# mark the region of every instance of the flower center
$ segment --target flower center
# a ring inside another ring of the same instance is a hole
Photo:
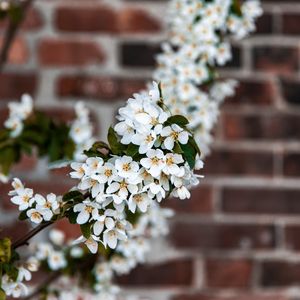
[[[152,164],[154,165],[158,165],[160,161],[160,159],[159,158],[155,156],[156,157],[151,158]]]
[[[92,213],[93,209],[93,207],[91,206],[86,206],[85,211],[89,213],[90,215]]]
[[[125,163],[125,165],[124,163],[122,167],[123,171],[129,172],[127,171],[130,171],[131,169],[130,163]]]
[[[125,188],[127,188],[128,184],[123,180],[124,181],[120,182],[120,189]]]
[[[104,174],[107,178],[108,177],[112,176],[112,170],[110,169],[105,169]]]
[[[26,195],[22,197],[23,201],[23,202],[28,203],[30,199],[31,198],[27,195]]]
[[[166,160],[167,165],[172,165],[174,162],[172,157],[168,157]]]
[[[142,201],[143,199],[142,195],[138,194],[139,195],[135,195],[134,198],[137,203],[143,202]]]
[[[152,135],[148,135],[146,138],[146,142],[151,143],[154,139]]]
[[[174,131],[171,133],[171,137],[175,140],[177,140],[179,136],[179,133]]]
[[[41,218],[41,214],[38,212],[33,212],[32,214],[32,218],[35,219],[40,219]]]

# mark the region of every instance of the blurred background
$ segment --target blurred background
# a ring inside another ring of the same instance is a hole
[[[164,204],[175,209],[178,213],[171,223],[171,232],[167,239],[159,241],[152,246],[150,263],[140,267],[119,281],[131,292],[158,300],[300,300],[300,294],[300,61],[300,0],[263,0],[264,14],[259,20],[257,33],[240,43],[234,43],[234,60],[221,71],[222,77],[235,78],[241,81],[236,96],[224,104],[215,134],[215,141],[211,155],[207,158],[203,172],[205,179],[189,201],[169,200]],[[15,100],[24,92],[33,95],[37,107],[64,120],[70,120],[74,117],[73,108],[75,100],[83,100],[90,106],[98,137],[104,138],[117,110],[132,93],[141,90],[150,78],[154,65],[154,55],[159,52],[159,44],[165,37],[164,13],[167,1],[159,0],[109,0],[37,0],[30,10],[10,52],[9,63],[0,75],[0,124],[6,118],[8,101]],[[64,192],[71,184],[65,170],[47,171],[45,162],[39,162],[34,158],[24,157],[21,163],[14,169],[14,173],[39,192]],[[14,223],[17,212],[9,203],[7,195],[10,186],[0,185],[0,226],[5,228],[4,233],[17,237],[28,230],[24,224]],[[60,224],[71,235],[74,228]],[[1,22],[0,29],[1,35],[8,24]]]

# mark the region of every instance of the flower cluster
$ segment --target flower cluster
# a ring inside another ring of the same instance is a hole
[[[72,122],[70,130],[70,136],[75,143],[76,147],[73,157],[75,161],[81,161],[86,158],[83,152],[91,147],[94,141],[93,134],[93,128],[91,123],[89,119],[89,111],[83,102],[78,102],[75,106],[76,119]]]
[[[163,53],[157,56],[158,66],[153,75],[155,80],[161,81],[165,103],[174,114],[180,114],[186,116],[190,123],[190,128],[194,131],[196,140],[201,146],[202,156],[208,153],[211,140],[211,131],[217,119],[221,102],[227,97],[233,95],[236,82],[232,80],[217,80],[217,74],[215,70],[216,66],[222,66],[230,60],[232,56],[231,46],[228,40],[231,36],[238,39],[245,37],[248,33],[254,31],[256,18],[263,13],[259,1],[253,0],[246,1],[241,4],[235,0],[214,0],[210,1],[200,0],[171,0],[169,14],[170,40],[162,45]]]
[[[12,197],[11,199],[12,203],[18,206],[19,209],[25,217],[28,217],[33,223],[38,224],[42,223],[44,221],[49,221],[51,220],[60,213],[61,204],[62,198],[55,195],[56,194],[51,193],[44,197],[39,194],[34,194],[33,190],[29,188],[24,187],[23,183],[19,179],[15,178],[12,183],[14,189],[8,193]]]
[[[20,135],[22,131],[24,126],[23,122],[29,117],[33,110],[33,101],[30,95],[24,94],[21,98],[21,102],[13,102],[9,103],[8,108],[9,106],[9,118],[5,121],[4,126],[8,129],[10,130],[10,135],[14,138]]]
[[[25,263],[16,267],[16,274],[15,278],[11,278],[9,275],[5,274],[2,277],[0,284],[1,287],[7,296],[10,296],[14,298],[25,297],[28,293],[28,288],[24,282],[26,281],[30,281],[32,277],[32,276],[31,272],[35,272],[37,271],[39,267],[39,261],[32,257],[28,259]]]
[[[119,241],[127,240],[127,232],[131,229],[131,225],[127,218],[128,211],[133,214],[137,212],[145,213],[152,202],[160,202],[169,195],[183,199],[191,197],[188,188],[192,185],[198,184],[198,179],[193,172],[198,155],[199,151],[191,133],[186,129],[187,120],[180,116],[172,116],[166,111],[159,104],[162,101],[158,85],[154,84],[153,89],[147,94],[136,94],[133,98],[128,100],[127,105],[119,110],[118,123],[110,129],[109,138],[111,153],[107,156],[101,157],[101,153],[92,153],[92,157],[87,158],[84,163],[72,163],[71,166],[74,171],[70,173],[71,177],[80,180],[77,189],[85,196],[83,201],[75,205],[73,209],[76,219],[76,223],[84,227],[83,233],[86,229],[89,234],[79,240],[84,241],[92,252],[96,252],[100,241],[106,247],[113,249],[117,247]],[[202,164],[198,157],[198,162],[202,168]]]

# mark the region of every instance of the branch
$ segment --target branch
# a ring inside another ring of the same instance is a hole
[[[2,48],[0,54],[0,72],[2,71],[5,64],[7,62],[9,51],[11,47],[19,28],[22,23],[29,8],[31,4],[34,0],[25,0],[21,5],[22,12],[22,16],[20,20],[18,21],[9,20],[7,31],[6,31],[4,39]]]
[[[34,236],[47,227],[53,224],[52,220],[51,221],[40,224],[40,225],[33,229],[24,236],[12,244],[12,248],[15,249],[16,249],[24,245],[27,245],[29,240]]]

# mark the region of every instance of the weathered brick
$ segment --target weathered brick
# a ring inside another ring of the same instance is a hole
[[[251,261],[243,259],[208,259],[205,263],[205,269],[206,277],[205,281],[208,288],[248,288],[251,284],[251,278],[253,269]]]
[[[246,80],[239,80],[238,86],[235,94],[233,97],[226,99],[225,106],[232,106],[237,107],[235,106],[256,105],[271,105],[274,103],[275,93],[275,87],[272,82],[268,81],[259,81],[254,78],[250,78]]]
[[[130,79],[114,77],[100,77],[81,75],[67,75],[65,76],[61,76],[58,80],[56,89],[57,93],[60,97],[85,98],[97,100],[119,100],[123,98],[126,99],[136,92],[145,88],[145,80],[141,79]]]
[[[124,42],[121,46],[121,64],[126,67],[154,67],[155,63],[155,55],[159,53],[160,53],[160,47],[159,45],[140,43],[134,43]]]
[[[283,95],[286,101],[291,104],[295,104],[299,105],[300,103],[300,81],[296,79],[290,78],[282,78],[280,82],[281,84],[281,88],[283,92]]]
[[[275,261],[269,261],[263,262],[261,268],[262,268],[261,285],[264,287],[286,287],[294,285],[300,285],[300,263],[293,261],[289,261],[277,260]]]
[[[299,49],[291,47],[267,46],[263,47],[255,47],[253,51],[254,68],[258,70],[275,73],[282,74],[287,74],[292,73],[298,70],[299,64]]]
[[[13,223],[8,225],[0,223],[0,229],[1,227],[0,234],[0,239],[5,237],[9,237],[12,241],[13,242],[19,239],[23,236],[29,231],[29,227],[27,223],[26,222],[16,221]]]
[[[223,189],[222,194],[222,210],[226,212],[237,214],[254,214],[258,215],[269,214],[282,214],[295,215],[300,214],[300,204],[299,200],[300,196],[300,189],[298,190],[271,188],[266,189],[264,188],[232,188],[228,187]]]
[[[192,284],[194,272],[193,269],[193,261],[189,259],[179,259],[168,262],[156,265],[146,265],[140,266],[135,269],[127,276],[123,276],[118,279],[118,282],[123,285],[130,286],[130,285],[137,286],[189,286]]]
[[[284,34],[295,35],[299,35],[300,33],[300,14],[296,12],[297,13],[284,13],[282,17],[282,31]]]
[[[284,229],[285,239],[285,244],[286,248],[290,250],[294,250],[299,251],[300,249],[300,241],[299,237],[300,231],[300,226],[298,225],[286,225]]]
[[[264,176],[272,176],[273,172],[273,168],[274,160],[273,154],[269,152],[262,152],[247,150],[220,150],[214,150],[211,155],[208,156],[206,160],[205,167],[202,172],[205,176],[212,175],[219,176],[230,175],[235,176],[239,175]]]
[[[198,249],[204,251],[208,251],[214,249],[222,250],[245,249],[272,249],[275,244],[274,227],[269,225],[233,224],[214,222],[207,223],[199,222],[176,222],[172,227],[170,238],[173,245],[181,249]]]
[[[287,141],[298,140],[300,136],[300,120],[298,112],[284,113],[274,111],[269,113],[249,113],[242,114],[225,112],[222,116],[222,128],[225,139],[236,140],[241,140],[245,139],[250,140],[283,140]]]
[[[0,99],[13,99],[15,100],[19,98],[22,94],[27,93],[34,96],[35,93],[37,88],[38,80],[37,82],[37,77],[35,73],[20,73],[15,72],[11,73],[4,73],[0,74],[0,80],[1,84],[0,93]]]
[[[63,31],[84,32],[106,32],[108,33],[117,31],[117,14],[113,9],[108,6],[100,5],[102,6],[93,6],[87,7],[83,6],[73,7],[69,5],[68,6],[58,7],[55,13],[55,24],[56,28]]]
[[[178,213],[203,214],[207,214],[212,213],[213,209],[213,192],[212,187],[201,185],[200,186],[192,190],[191,198],[185,201],[181,201],[178,199],[167,199],[163,201],[162,205],[173,209]]]
[[[89,40],[85,41],[73,40],[51,39],[45,39],[40,42],[38,50],[38,54],[41,65],[46,66],[78,66],[90,64],[95,64],[102,63],[105,57],[104,53],[96,43]]]
[[[296,152],[295,153],[291,152],[292,153],[284,153],[283,160],[283,164],[284,174],[285,176],[296,177],[300,177],[300,153]]]

